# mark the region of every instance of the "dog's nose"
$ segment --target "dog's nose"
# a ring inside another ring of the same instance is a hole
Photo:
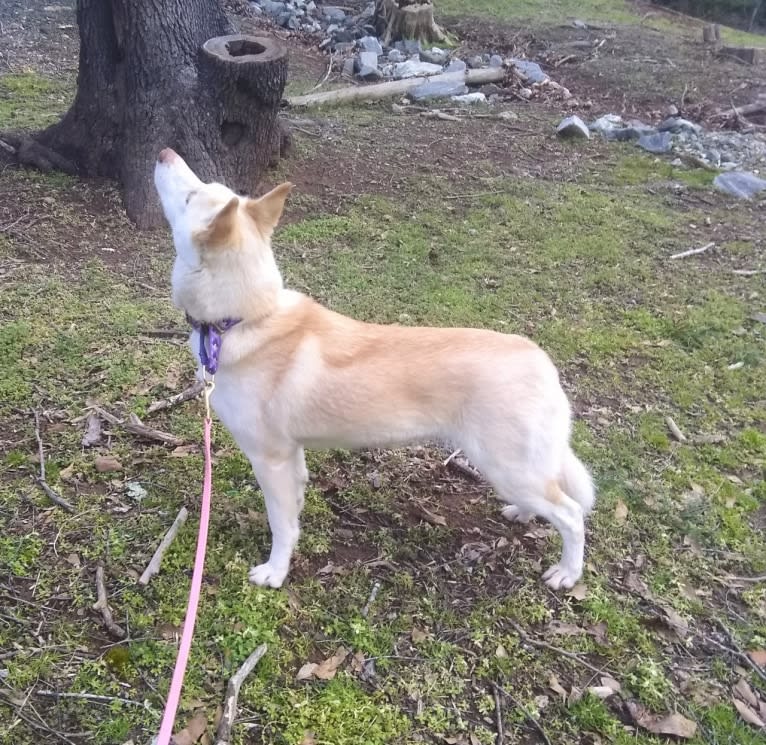
[[[164,148],[159,154],[158,158],[159,162],[167,164],[172,162],[177,156],[174,150],[170,148]]]

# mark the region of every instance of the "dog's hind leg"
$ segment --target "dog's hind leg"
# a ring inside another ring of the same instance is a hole
[[[296,448],[285,455],[258,457],[251,460],[256,477],[263,493],[272,537],[272,548],[268,562],[250,568],[249,577],[251,583],[262,586],[266,585],[276,588],[281,586],[288,573],[291,557],[300,535],[299,515],[303,506],[305,486],[308,479],[303,450]]]

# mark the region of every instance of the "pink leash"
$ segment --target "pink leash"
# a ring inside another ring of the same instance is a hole
[[[170,745],[174,723],[179,703],[184,677],[188,662],[200,595],[205,559],[211,502],[212,480],[211,447],[211,420],[208,400],[212,389],[212,381],[208,381],[205,391],[205,401],[207,410],[204,426],[204,471],[199,530],[196,553],[189,598],[186,611],[178,654],[167,699],[160,730],[156,745]]]

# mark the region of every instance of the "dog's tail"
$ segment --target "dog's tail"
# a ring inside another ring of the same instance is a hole
[[[595,492],[593,482],[589,471],[568,446],[564,459],[560,477],[561,485],[564,492],[579,503],[586,516],[591,510],[595,501]]]

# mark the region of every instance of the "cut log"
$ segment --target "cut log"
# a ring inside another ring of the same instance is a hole
[[[447,36],[434,20],[432,0],[376,0],[374,23],[378,34],[381,38],[384,45],[388,45],[394,41],[406,39],[417,40],[424,44],[447,41]]]
[[[766,50],[758,48],[736,47],[724,46],[719,49],[717,53],[718,57],[730,58],[742,63],[750,65],[757,65],[762,63],[766,58]]]
[[[334,104],[365,100],[370,101],[380,100],[399,95],[403,95],[425,82],[446,83],[460,82],[470,85],[480,85],[500,82],[505,79],[507,71],[502,68],[484,68],[438,74],[431,76],[422,76],[364,86],[354,86],[323,92],[286,98],[288,105],[295,107],[310,107],[325,104]]]
[[[716,44],[720,42],[720,28],[719,24],[710,24],[703,27],[702,31],[703,37],[703,43],[710,44]]]

